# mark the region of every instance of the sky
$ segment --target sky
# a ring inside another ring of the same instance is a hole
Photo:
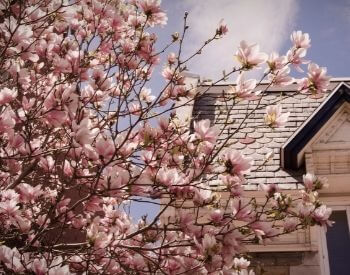
[[[188,65],[190,72],[198,74],[203,78],[215,79],[220,76],[223,69],[230,70],[235,64],[234,55],[241,40],[245,40],[250,43],[259,43],[261,49],[267,53],[274,51],[284,55],[291,45],[290,35],[293,30],[301,30],[310,34],[312,47],[308,50],[307,58],[323,67],[327,67],[329,75],[333,77],[350,77],[350,0],[162,0],[162,7],[168,14],[168,23],[165,27],[157,29],[159,48],[171,41],[171,34],[175,32],[182,32],[184,12],[188,11],[188,35],[185,41],[184,56],[188,56],[213,34],[220,20],[224,19],[229,29],[228,35],[203,51],[201,55]],[[156,208],[145,205],[134,205],[131,210],[135,219],[143,214],[148,213],[153,216]],[[154,73],[152,84],[153,91],[161,86],[160,69]],[[298,73],[294,73],[294,77],[303,77]]]
[[[170,34],[182,31],[184,12],[189,11],[188,21],[189,29],[185,44],[184,56],[187,56],[200,46],[202,42],[213,34],[220,20],[224,19],[229,29],[228,35],[212,44],[197,58],[188,65],[191,72],[196,73],[205,78],[215,79],[224,69],[228,70],[235,65],[234,55],[241,40],[245,40],[250,43],[258,43],[263,51],[268,53],[275,51],[284,55],[291,44],[290,35],[293,30],[301,30],[310,34],[312,45],[308,52],[308,59],[328,68],[329,74],[334,77],[350,76],[350,72],[347,68],[350,60],[349,48],[350,42],[350,0],[263,0],[162,0],[162,8],[167,11],[168,19],[168,24],[157,32],[159,37],[158,45],[165,45],[170,39]]]

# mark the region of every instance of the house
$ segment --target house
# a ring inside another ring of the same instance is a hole
[[[207,119],[219,127],[228,126],[220,137],[221,141],[229,138],[232,147],[255,159],[255,167],[247,178],[245,189],[250,196],[259,197],[265,196],[258,188],[259,183],[275,183],[283,190],[292,193],[302,188],[302,175],[308,172],[328,178],[329,187],[321,192],[320,196],[323,202],[332,207],[333,211],[331,218],[336,223],[326,232],[320,227],[313,227],[280,237],[276,241],[266,245],[253,245],[249,246],[258,275],[263,268],[267,274],[294,275],[305,273],[309,275],[325,275],[332,274],[341,275],[350,274],[350,123],[350,78],[340,78],[332,79],[327,93],[323,96],[314,96],[298,93],[296,84],[277,88],[268,88],[266,82],[257,87],[261,90],[267,89],[265,96],[251,100],[244,100],[233,106],[229,115],[230,121],[225,120],[226,115],[223,110],[223,105],[232,103],[218,100],[223,91],[229,88],[228,84],[199,83],[198,76],[187,73],[186,82],[189,87],[194,88],[199,96],[195,101],[181,108],[177,112],[178,117],[183,120],[188,119],[196,120]],[[289,120],[285,127],[272,129],[268,127],[263,127],[265,109],[266,105],[273,105],[278,102],[281,104],[284,112],[290,112]],[[274,152],[273,158],[262,167],[257,169],[264,161],[265,154],[270,150]],[[236,133],[235,129],[242,123],[243,129]]]

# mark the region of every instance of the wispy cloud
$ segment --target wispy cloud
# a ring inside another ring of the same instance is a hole
[[[222,39],[208,46],[199,57],[189,64],[189,69],[194,72],[206,77],[215,78],[221,75],[222,69],[229,71],[235,64],[233,56],[241,40],[245,40],[250,43],[259,43],[263,51],[268,52],[281,50],[285,42],[289,39],[289,35],[292,30],[298,9],[298,2],[295,0],[285,0],[281,1],[269,0],[262,1],[258,0],[185,0],[182,2],[189,12],[189,25],[190,27],[187,39],[185,54],[189,54],[192,52],[215,32],[215,29],[221,19],[224,19],[228,26],[229,30],[229,34]]]

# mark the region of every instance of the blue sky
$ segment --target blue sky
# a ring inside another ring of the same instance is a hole
[[[309,52],[309,58],[319,64],[327,67],[330,75],[334,77],[339,77],[350,76],[349,62],[350,60],[350,0],[312,0],[310,1],[297,1],[299,8],[295,21],[295,27],[310,33],[312,41],[312,47]]]
[[[301,30],[310,34],[312,45],[308,52],[307,58],[320,65],[328,68],[328,74],[334,77],[345,77],[350,76],[350,0],[221,0],[162,0],[162,8],[167,11],[169,20],[167,26],[157,29],[159,45],[164,45],[171,39],[170,35],[176,31],[182,32],[184,11],[189,11],[189,34],[185,43],[185,56],[189,54],[214,33],[220,19],[224,19],[229,27],[229,33],[226,37],[204,51],[202,55],[189,65],[190,71],[212,79],[221,75],[222,69],[228,69],[235,65],[233,56],[240,41],[244,39],[251,43],[258,42],[263,50],[268,53],[275,51],[283,55],[291,44],[289,36],[293,30]],[[153,216],[156,208],[145,205],[136,205],[132,207],[132,215],[137,218],[143,214],[148,213]],[[157,94],[157,88],[161,87],[161,80],[160,71],[156,70],[153,76],[152,84],[153,92]],[[294,73],[294,77],[302,77],[300,73]]]

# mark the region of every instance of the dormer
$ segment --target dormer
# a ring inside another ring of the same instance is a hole
[[[337,135],[333,139],[341,138],[339,136],[348,124],[340,122],[342,116],[343,122],[345,122],[344,117],[349,112],[350,96],[350,87],[344,83],[340,83],[327,98],[303,124],[287,141],[281,149],[281,165],[283,168],[292,170],[300,168],[304,164],[305,158],[305,153],[306,149],[310,149],[310,145],[317,141],[326,140],[331,141],[330,137],[331,133],[327,132],[326,129],[333,129],[333,136],[337,131]],[[322,135],[323,132],[324,138]]]
[[[350,192],[350,185],[342,179],[346,174],[347,178],[350,174],[350,87],[344,83],[340,83],[338,86],[301,127],[288,140],[281,150],[281,163],[284,169],[294,170],[298,169],[305,164],[306,171],[319,175],[323,175],[330,179],[330,188],[325,192],[334,193]]]
[[[350,174],[350,103],[345,102],[314,137],[309,141],[304,150],[305,154],[305,162],[307,171],[309,171],[319,175],[344,174],[345,173]]]

